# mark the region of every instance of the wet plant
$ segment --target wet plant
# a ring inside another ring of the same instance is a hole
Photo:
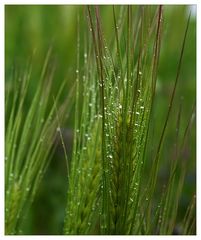
[[[5,233],[10,235],[23,233],[23,223],[39,188],[41,180],[47,169],[57,144],[59,135],[64,152],[66,163],[66,192],[62,190],[66,197],[66,207],[64,220],[63,235],[163,235],[182,234],[191,235],[196,234],[196,199],[195,184],[191,184],[194,188],[191,192],[191,201],[187,199],[184,207],[181,201],[185,196],[184,188],[191,167],[195,173],[195,104],[191,102],[192,95],[188,104],[192,109],[185,111],[187,106],[182,99],[180,90],[186,50],[190,44],[188,39],[191,15],[186,20],[179,46],[180,53],[176,55],[177,65],[173,72],[175,76],[170,90],[166,88],[164,96],[160,97],[160,85],[163,81],[159,76],[161,53],[166,47],[164,36],[166,29],[165,6],[131,5],[127,6],[85,6],[77,11],[77,63],[75,74],[69,75],[69,80],[62,82],[57,92],[54,88],[54,66],[51,62],[51,50],[48,51],[35,91],[33,91],[32,64],[28,64],[23,73],[19,74],[14,68],[11,84],[6,81],[5,119]],[[67,155],[67,148],[63,132],[64,122],[72,106],[74,113],[74,131],[72,155]],[[106,26],[102,15],[104,8],[108,8],[113,21],[109,36],[106,32]],[[161,99],[166,101],[164,119],[157,116],[163,107],[157,108],[160,104]],[[74,86],[70,92],[65,87],[75,75]],[[168,60],[164,67],[168,67]]]
[[[170,98],[166,116],[156,148],[152,158],[152,163],[147,163],[150,169],[144,182],[146,160],[150,161],[147,155],[147,145],[151,138],[150,131],[153,115],[157,81],[157,75],[162,37],[163,11],[163,6],[130,6],[118,8],[118,15],[116,7],[110,8],[113,15],[113,36],[112,43],[108,44],[105,38],[101,18],[99,6],[91,7],[86,7],[87,20],[91,36],[88,40],[89,44],[85,47],[84,62],[84,68],[80,67],[79,45],[80,41],[78,36],[78,66],[76,82],[77,86],[74,145],[72,161],[69,174],[69,187],[67,197],[67,207],[64,228],[64,234],[127,234],[174,234],[176,225],[178,208],[187,169],[188,161],[182,161],[182,156],[194,119],[194,107],[190,116],[181,141],[176,140],[176,155],[174,161],[169,162],[169,176],[157,203],[155,199],[155,192],[158,186],[158,177],[162,151],[166,134],[172,111],[181,69],[190,17],[187,22],[180,53],[173,89]],[[195,214],[192,219],[192,210],[195,206],[193,202],[185,214],[191,214],[190,218],[186,217],[182,226],[183,234],[192,234],[195,230]],[[181,106],[177,118],[177,136],[180,128]],[[82,97],[83,102],[79,104]]]

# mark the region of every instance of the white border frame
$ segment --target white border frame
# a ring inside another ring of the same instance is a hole
[[[201,235],[201,220],[200,222],[201,211],[199,201],[201,200],[200,193],[200,177],[199,173],[201,172],[200,166],[201,167],[199,160],[201,160],[201,148],[199,148],[200,140],[200,128],[201,118],[200,112],[201,94],[199,94],[201,87],[200,77],[201,61],[201,52],[200,41],[201,25],[200,23],[201,19],[200,15],[201,7],[201,3],[199,3],[199,0],[186,1],[178,0],[165,0],[161,1],[155,0],[149,1],[141,0],[143,1],[137,0],[131,1],[127,0],[121,1],[123,0],[110,1],[103,0],[95,1],[83,1],[77,0],[71,1],[59,0],[55,1],[41,0],[30,1],[22,0],[18,1],[8,0],[6,1],[4,0],[0,2],[0,17],[1,21],[0,28],[0,51],[1,55],[0,72],[1,76],[0,85],[0,110],[1,114],[0,119],[0,157],[1,161],[0,170],[0,233],[0,239],[30,239],[34,240],[40,238],[45,240],[48,239],[58,239],[62,238],[73,239],[80,239],[78,238],[87,239],[97,238],[100,239],[122,239],[126,238],[133,239],[141,239],[145,238],[154,239],[167,239],[171,238],[180,239],[186,239],[199,238]],[[11,236],[5,236],[4,233],[4,111],[5,113],[4,104],[4,94],[5,64],[4,58],[5,50],[5,44],[4,40],[5,36],[5,6],[10,4],[21,5],[52,5],[50,4],[59,5],[59,4],[66,5],[82,5],[91,4],[108,5],[113,4],[117,5],[126,4],[151,4],[178,5],[186,5],[190,4],[193,5],[197,5],[197,73],[196,86],[197,100],[196,98],[197,106],[197,112],[196,116],[197,128],[197,135],[196,133],[197,141],[196,153],[197,157],[196,174],[197,184],[197,236],[73,236],[57,235],[43,236],[39,235]]]

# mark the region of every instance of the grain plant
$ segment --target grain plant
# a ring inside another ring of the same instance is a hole
[[[77,64],[74,74],[68,79],[75,77],[71,91],[67,90],[63,81],[57,94],[53,94],[53,85],[54,67],[48,65],[52,51],[48,52],[37,87],[32,99],[28,99],[32,73],[32,65],[28,65],[22,77],[14,75],[14,89],[6,89],[5,168],[5,234],[19,234],[23,220],[34,199],[43,176],[47,168],[55,149],[55,140],[59,135],[66,163],[66,189],[62,190],[66,197],[66,202],[62,235],[164,235],[181,234],[192,235],[196,233],[196,193],[191,194],[191,202],[186,204],[180,215],[181,200],[186,179],[189,165],[195,167],[195,162],[190,162],[193,158],[195,150],[188,147],[195,130],[195,103],[187,119],[183,120],[184,105],[180,99],[179,85],[183,67],[185,52],[189,44],[188,38],[191,16],[187,17],[180,44],[180,53],[176,56],[177,66],[174,71],[175,78],[168,94],[168,102],[164,117],[159,124],[156,116],[161,111],[157,109],[160,82],[159,75],[161,51],[165,48],[164,38],[166,20],[164,16],[165,6],[130,5],[128,6],[108,6],[112,20],[109,37],[106,33],[106,28],[102,13],[103,6],[84,6],[82,11],[77,11]],[[64,121],[72,106],[74,132],[72,154],[67,154],[67,148],[63,132]],[[168,133],[173,132],[174,143],[167,144]],[[190,159],[187,149],[193,152]],[[65,100],[61,101],[61,94]]]
[[[145,187],[142,182],[146,148],[152,114],[157,81],[157,73],[162,35],[163,13],[162,6],[155,7],[151,6],[134,8],[130,6],[120,8],[117,18],[116,8],[112,7],[114,36],[111,49],[105,38],[101,21],[100,10],[98,6],[92,7],[86,7],[88,25],[91,36],[89,47],[85,49],[85,58],[85,67],[77,70],[77,105],[75,119],[81,119],[75,123],[75,139],[71,171],[69,177],[69,185],[67,201],[67,207],[64,230],[64,234],[115,234],[119,235],[138,234],[172,234],[174,230],[179,200],[180,199],[186,168],[185,163],[180,171],[176,173],[179,163],[179,155],[172,165],[167,186],[161,196],[160,203],[155,207],[152,201],[156,186],[161,150],[174,99],[182,61],[188,27],[188,22],[186,28],[183,43],[175,81],[166,118]],[[84,99],[79,109],[79,98]],[[173,200],[175,189],[178,195]],[[189,131],[189,123],[185,131]],[[78,53],[78,64],[80,58]],[[81,117],[78,116],[81,111]],[[78,48],[79,53],[79,40]]]

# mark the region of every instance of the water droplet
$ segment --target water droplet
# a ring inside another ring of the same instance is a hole
[[[98,117],[100,118],[104,117],[100,114],[98,114]]]
[[[111,154],[108,156],[111,160],[113,158]]]
[[[140,109],[144,109],[144,106],[141,106]]]
[[[137,112],[135,113],[138,115],[141,113]]]
[[[79,72],[79,70],[77,68],[76,71],[77,75]]]
[[[91,222],[86,223],[88,224],[89,227],[91,224]]]
[[[135,202],[134,201],[131,197],[130,200],[131,202]]]
[[[79,129],[77,129],[76,132],[79,133]]]
[[[143,72],[139,71],[139,75],[142,75],[142,73]]]
[[[122,105],[120,103],[119,105],[119,109],[122,109]]]
[[[89,107],[92,107],[92,103],[89,103]]]
[[[84,53],[84,57],[86,60],[87,56],[87,53]]]
[[[29,192],[30,190],[29,186],[28,188],[27,186],[26,191]]]
[[[57,127],[57,132],[60,132],[61,131],[60,127]]]

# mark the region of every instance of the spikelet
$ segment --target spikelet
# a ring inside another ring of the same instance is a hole
[[[86,145],[80,152],[80,160],[76,165],[75,169],[81,169],[73,177],[78,179],[77,180],[70,178],[68,194],[68,201],[64,229],[64,234],[89,234],[94,226],[95,222],[94,223],[95,210],[97,210],[99,187],[100,189],[100,169],[101,165],[100,136],[100,125],[98,121],[93,128],[90,141]],[[73,176],[72,172],[70,176]],[[96,211],[96,216],[98,215]]]
[[[121,114],[117,119],[116,128],[115,132],[116,132],[113,145],[113,157],[111,167],[111,172],[112,176],[111,181],[111,231],[112,234],[122,234],[122,219],[124,214],[125,202],[125,194],[124,196],[125,188],[129,184],[126,173],[128,169],[128,164],[131,158],[132,152],[132,146],[133,138],[132,140],[133,133],[132,135],[133,130],[130,123],[130,116],[127,117],[125,126],[124,126]],[[126,128],[125,133],[125,143],[126,147],[123,151],[124,145],[123,140],[124,142],[123,134],[124,128]]]
[[[18,207],[20,203],[19,202],[21,198],[21,193],[19,184],[16,182],[15,182],[12,189],[9,193],[7,197],[9,199],[5,202],[7,203],[6,210],[6,216],[5,223],[6,221],[5,228],[5,233],[6,235],[11,234],[11,235],[16,234],[16,227],[18,219],[18,214],[19,216],[18,209],[19,211]]]

